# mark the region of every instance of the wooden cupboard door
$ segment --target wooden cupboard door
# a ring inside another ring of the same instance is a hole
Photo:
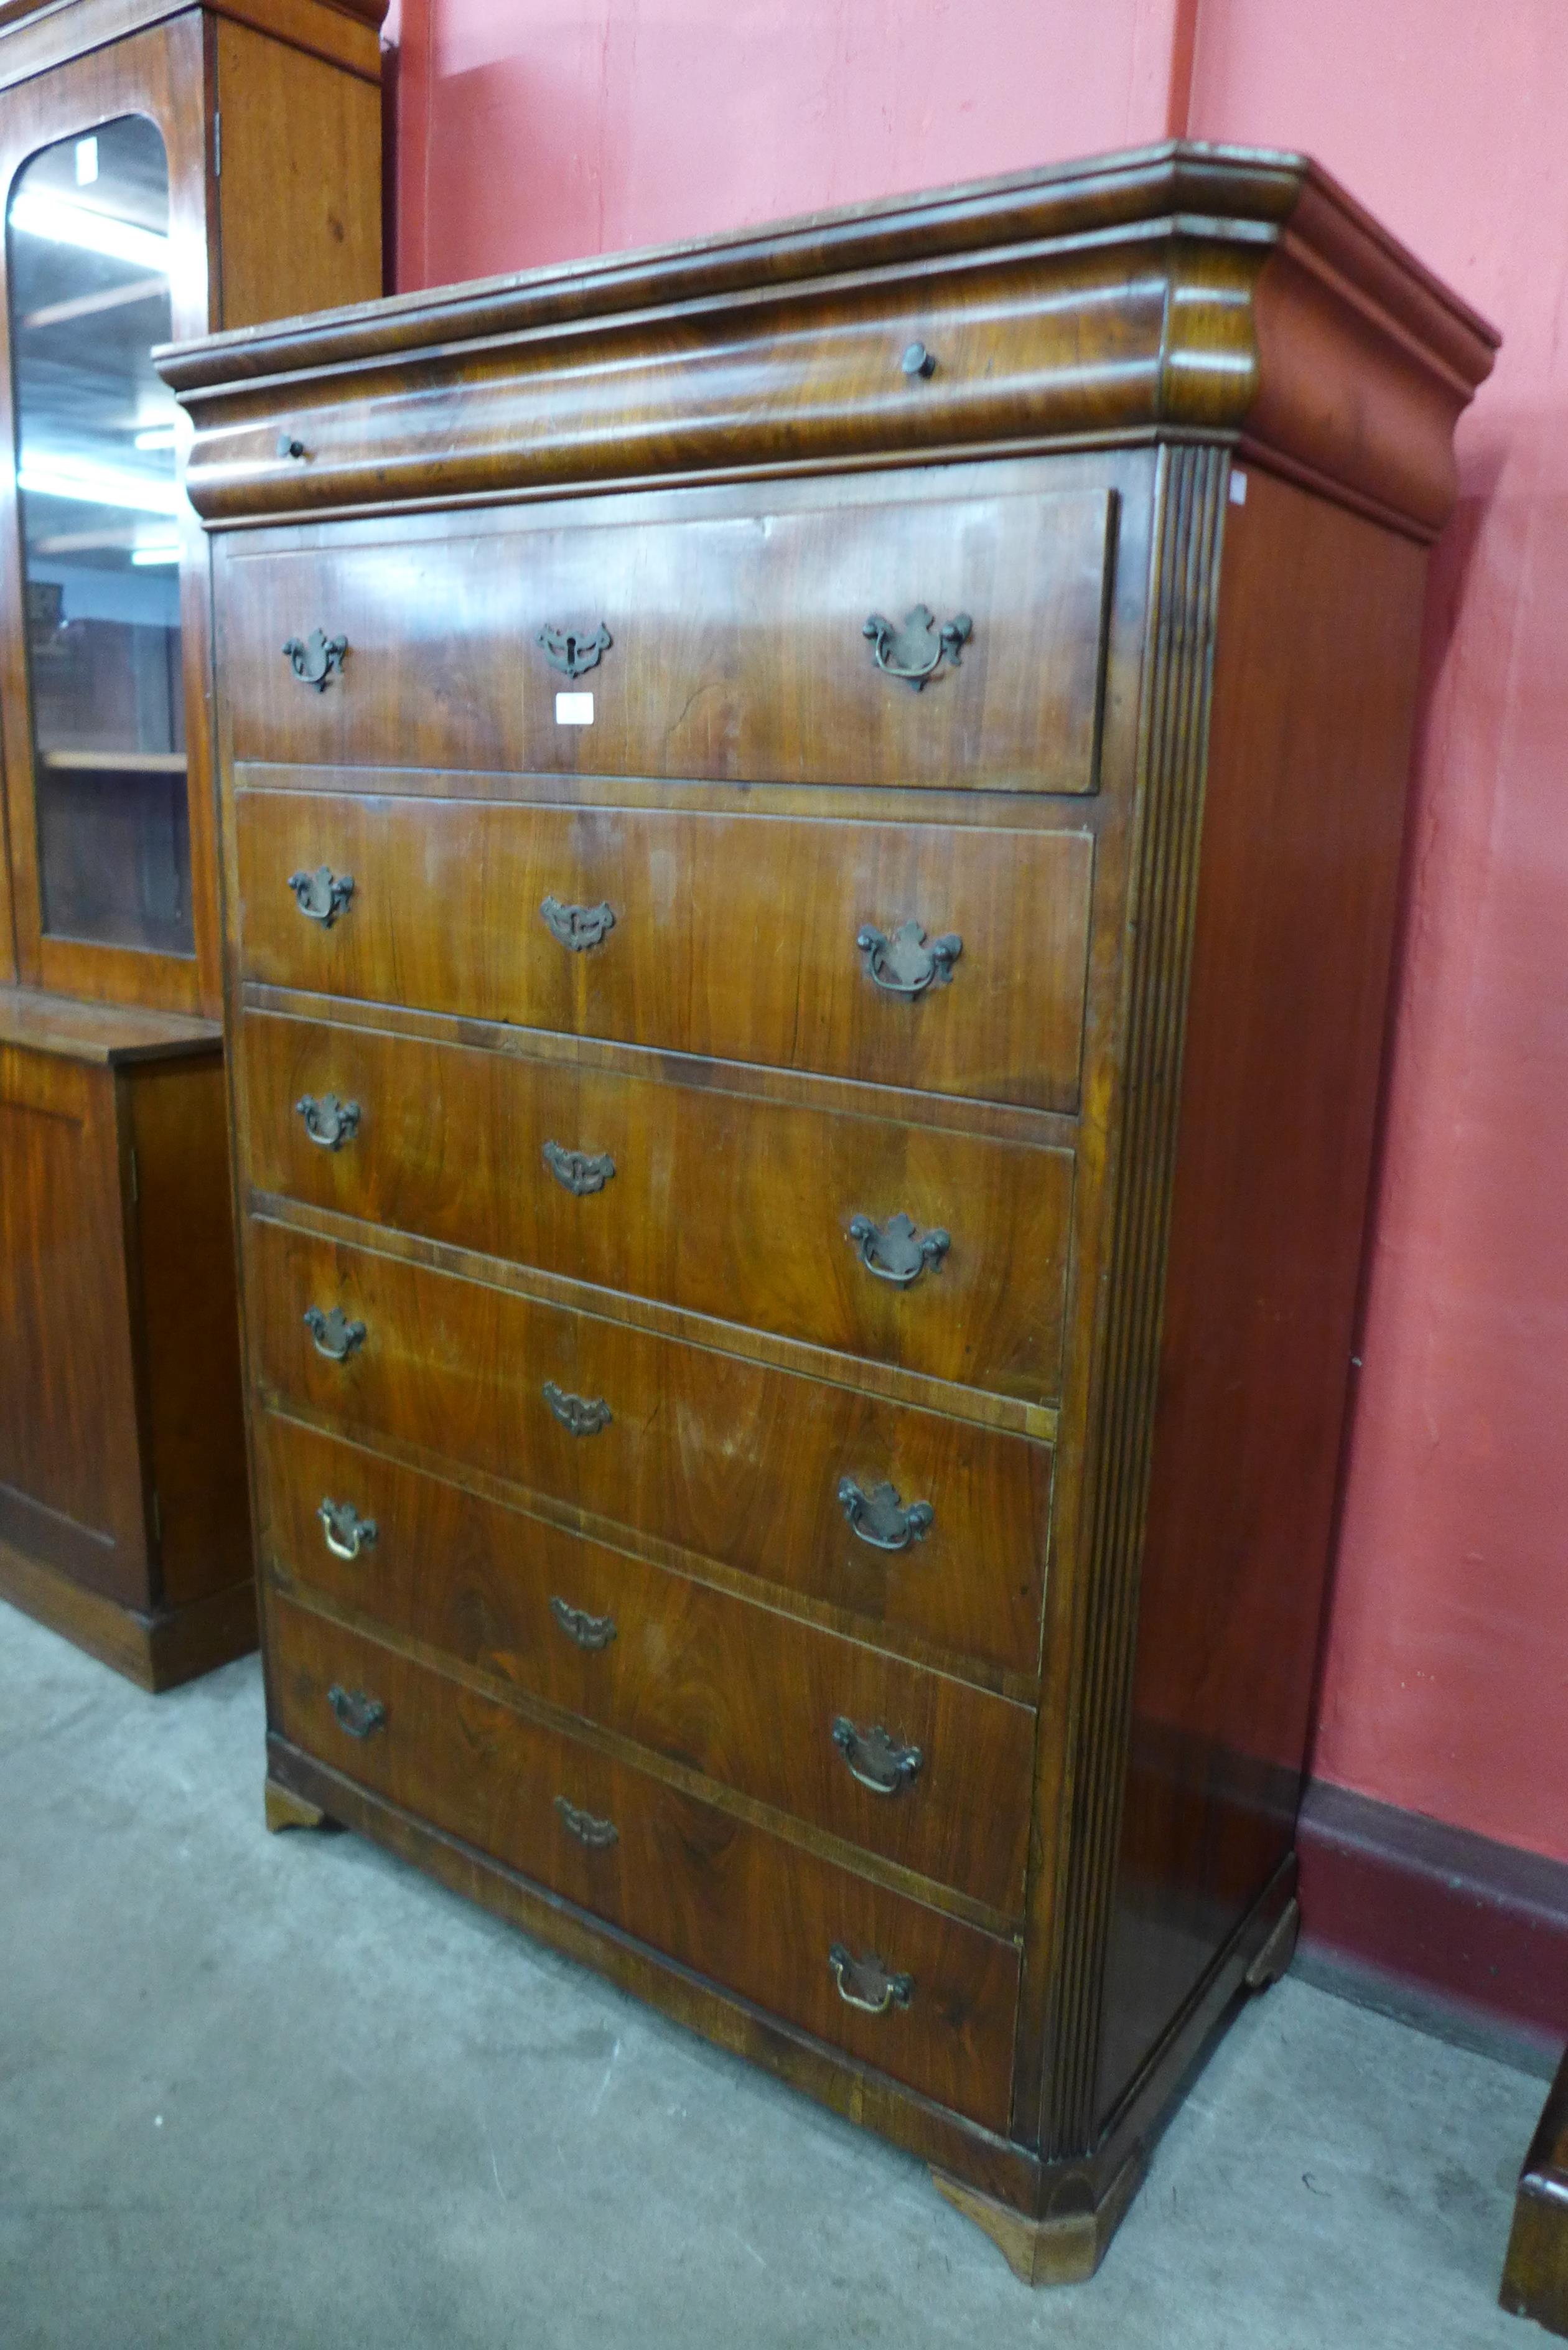
[[[988,829],[910,823],[852,824],[670,809],[608,808],[244,787],[235,796],[240,971],[251,982],[744,1062],[1064,1112],[1078,1108],[1096,844],[1085,831]],[[330,885],[316,908],[312,879],[325,866],[339,884],[336,910]],[[300,909],[296,875],[316,913]]]
[[[748,513],[717,511],[692,499],[639,503],[634,519],[612,498],[507,518],[503,526],[431,537],[396,522],[355,546],[232,554],[220,571],[221,619],[235,758],[275,763],[376,764],[783,784],[851,784],[1077,794],[1096,790],[1116,496],[1107,488],[1053,489],[1038,467],[1017,466],[984,495],[943,496],[908,476],[768,486]]]
[[[1057,1396],[1074,1174],[1073,1152],[846,1112],[826,1093],[817,1107],[774,1102],[664,1076],[592,1070],[516,1049],[477,1050],[349,1026],[249,1014],[240,1026],[254,1188],[569,1277],[1038,1405]]]
[[[663,1757],[1015,1918],[1022,1911],[1035,1721],[1033,1709],[742,1598],[271,1413],[257,1414],[255,1434],[265,1555],[274,1576],[572,1715],[600,1724]]]
[[[0,1048],[0,1540],[128,1607],[150,1607],[148,1544],[128,1284],[116,1082],[111,1071],[13,1048]]]
[[[560,1507],[633,1530],[1006,1671],[1036,1673],[1053,1453],[1047,1445],[720,1352],[372,1251],[256,1219],[249,1228],[247,1313],[264,1398],[296,1414],[540,1494]]]
[[[270,1609],[277,1726],[288,1741],[411,1814],[890,2076],[999,2132],[1009,2119],[1019,1960],[1013,1943],[880,1886],[568,1736],[362,1636],[275,1597]],[[851,2004],[836,1985],[836,1950],[863,2002]]]

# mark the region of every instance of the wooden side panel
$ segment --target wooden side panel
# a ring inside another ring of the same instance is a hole
[[[1210,757],[1141,1601],[1131,1755],[1109,1946],[1096,2109],[1103,2116],[1289,1848],[1308,1725],[1348,1380],[1393,940],[1426,557],[1414,543],[1254,471],[1243,506],[1229,506],[1218,625]]]
[[[378,86],[229,20],[216,26],[218,104],[222,125],[220,185],[222,323],[229,328],[375,298],[381,291],[381,103]]]
[[[165,1606],[179,1607],[248,1578],[252,1556],[246,1485],[234,1241],[230,1210],[226,1107],[222,1065],[215,1055],[206,1059],[140,1066],[128,1082],[138,1189],[136,1243],[140,1297],[140,1332],[151,1481],[158,1498],[161,1596]]]
[[[12,1049],[0,1050],[0,1540],[127,1606],[148,1606],[148,1559],[125,1259],[120,1166],[114,1077],[68,1062]]]

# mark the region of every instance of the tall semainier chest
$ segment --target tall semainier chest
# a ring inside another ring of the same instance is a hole
[[[1031,2280],[1087,2274],[1126,2205],[1179,2085],[1237,1999],[1287,1964],[1295,1922],[1293,1850],[1345,1416],[1391,957],[1428,549],[1454,500],[1453,424],[1490,363],[1490,333],[1313,165],[1289,155],[1179,146],[213,338],[163,359],[195,430],[187,485],[210,535],[234,1145],[274,1823],[346,1822],[919,2157]]]

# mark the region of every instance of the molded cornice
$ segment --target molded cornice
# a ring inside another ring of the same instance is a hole
[[[1436,534],[1454,502],[1454,421],[1492,365],[1497,335],[1305,157],[1175,141],[1160,147],[640,254],[614,255],[215,337],[164,354],[161,363],[197,427],[187,478],[194,504],[209,524],[743,472],[888,463],[986,447],[1048,448],[1156,437],[1220,442],[1424,538]],[[929,377],[903,372],[902,355],[917,340],[936,359]]]

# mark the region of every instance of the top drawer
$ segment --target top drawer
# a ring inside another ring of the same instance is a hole
[[[1095,790],[1116,495],[1109,490],[1013,489],[983,496],[918,497],[904,476],[873,483],[763,485],[747,514],[722,511],[698,494],[638,500],[598,498],[508,515],[502,523],[389,523],[382,536],[277,552],[231,550],[218,570],[221,647],[235,759],[291,764],[363,764],[784,784],[860,784],[1082,794]]]

